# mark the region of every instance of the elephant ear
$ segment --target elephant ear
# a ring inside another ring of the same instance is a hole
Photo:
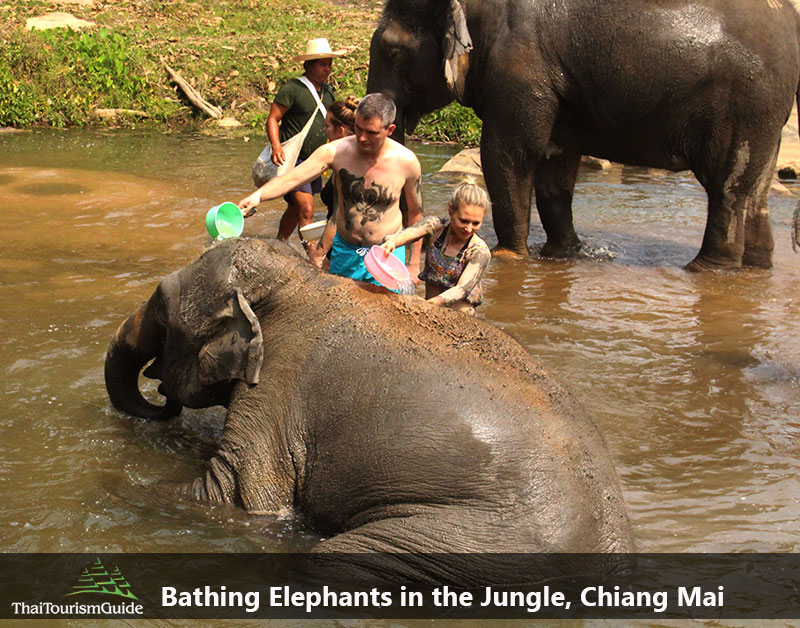
[[[469,53],[473,47],[471,38],[467,27],[466,18],[462,4],[459,0],[450,0],[450,4],[443,44],[444,75],[448,89],[458,101],[462,103],[469,64]]]
[[[199,353],[199,378],[202,383],[207,385],[239,378],[251,385],[258,384],[263,358],[263,341],[260,323],[243,294],[238,287],[235,294],[224,309],[217,314],[217,333],[202,348]]]

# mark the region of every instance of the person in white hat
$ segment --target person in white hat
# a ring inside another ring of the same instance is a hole
[[[343,56],[343,50],[333,51],[325,37],[307,41],[305,53],[292,58],[292,62],[303,62],[303,76],[292,79],[280,88],[271,106],[267,122],[267,133],[272,149],[272,160],[277,165],[283,164],[286,158],[280,144],[302,130],[312,114],[316,117],[303,144],[297,164],[305,160],[317,148],[326,142],[325,128],[326,107],[331,105],[335,99],[327,80],[331,72],[333,58]],[[278,239],[287,240],[295,229],[311,223],[314,217],[313,195],[319,193],[322,187],[322,181],[320,177],[283,195],[288,204],[279,224]],[[317,108],[317,98],[321,103],[322,107]]]

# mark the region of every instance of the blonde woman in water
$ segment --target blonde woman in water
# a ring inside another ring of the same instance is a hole
[[[488,194],[471,179],[467,179],[455,188],[448,206],[448,216],[434,217],[421,220],[416,224],[397,233],[386,237],[381,245],[388,255],[396,248],[415,241],[429,235],[434,241],[427,251],[425,268],[418,277],[426,282],[426,298],[433,303],[471,314],[482,301],[481,277],[491,258],[490,250],[484,240],[477,235],[489,204]]]

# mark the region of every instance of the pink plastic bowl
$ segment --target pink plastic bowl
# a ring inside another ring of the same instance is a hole
[[[382,285],[392,290],[397,290],[401,282],[408,282],[411,278],[409,273],[404,263],[393,254],[386,255],[386,251],[378,245],[373,245],[364,257],[364,262],[367,269],[374,278]]]

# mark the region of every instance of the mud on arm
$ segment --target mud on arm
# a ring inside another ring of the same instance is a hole
[[[448,305],[466,299],[467,295],[473,290],[480,280],[491,258],[491,254],[487,247],[482,246],[474,248],[466,253],[468,261],[462,273],[456,286],[446,290],[437,296],[428,301],[438,305]]]
[[[438,236],[449,220],[447,217],[434,217],[422,219],[412,226],[406,228],[397,233],[386,236],[381,246],[390,254],[394,249],[409,243],[417,241],[426,236]]]

